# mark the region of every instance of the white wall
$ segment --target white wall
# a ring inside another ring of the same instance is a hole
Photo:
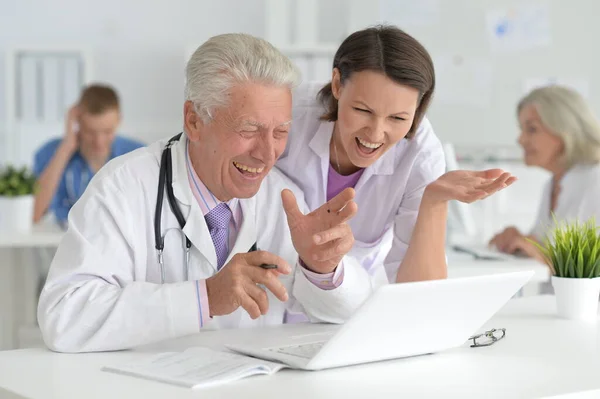
[[[419,5],[435,4],[439,7],[437,20],[411,23],[402,23],[401,27],[422,42],[434,58],[438,88],[429,115],[437,134],[442,140],[451,141],[461,147],[472,145],[482,146],[516,146],[518,131],[515,110],[516,103],[524,93],[524,80],[530,78],[557,77],[567,79],[583,79],[589,82],[589,101],[600,117],[600,80],[597,76],[600,65],[596,43],[600,33],[597,16],[600,12],[600,2],[593,0],[423,0],[416,1],[406,0],[350,0],[358,6],[352,11],[351,28],[358,29],[377,20],[397,23],[398,18],[382,18],[377,3],[397,3],[401,20],[404,14],[412,15],[409,8],[420,9]],[[486,17],[491,10],[510,10],[523,5],[541,5],[549,10],[550,36],[549,44],[520,51],[493,51],[486,28]],[[489,101],[469,104],[461,103],[460,87],[474,76],[466,70],[443,77],[443,65],[439,63],[440,57],[473,60],[491,65],[492,73]],[[453,80],[451,85],[440,84],[443,78]],[[452,91],[445,90],[450,86]]]
[[[149,141],[173,134],[181,129],[181,117],[185,59],[185,49],[191,45],[200,44],[214,34],[230,32],[244,32],[260,36],[264,35],[264,0],[178,0],[161,1],[135,0],[105,0],[101,1],[81,0],[0,0],[0,93],[4,92],[4,56],[9,48],[16,46],[84,46],[92,52],[93,80],[110,83],[118,89],[121,96],[124,115],[122,132]],[[4,98],[0,95],[0,126],[4,125]],[[49,132],[50,137],[62,132]]]
[[[6,98],[5,93],[6,89],[5,74],[5,55],[2,50],[3,46],[0,45],[0,166],[2,163],[2,159],[6,152],[1,150],[6,148],[6,134],[5,130],[6,116]],[[1,2],[5,2],[10,0],[0,0]]]
[[[349,0],[320,0],[322,1],[319,8],[318,23],[319,28],[318,37],[319,41],[325,43],[341,43],[347,36],[349,27],[350,5]],[[303,0],[295,0],[299,2]]]
[[[181,127],[181,103],[183,84],[184,55],[192,44],[200,44],[210,36],[220,33],[238,31],[265,36],[265,0],[163,0],[155,2],[138,0],[18,0],[0,0],[0,93],[4,85],[3,57],[9,46],[30,45],[55,45],[87,46],[93,55],[93,77],[97,80],[111,83],[119,89],[123,101],[124,117],[123,132],[150,141],[173,133]],[[486,105],[451,104],[453,95],[439,85],[429,116],[439,137],[444,141],[454,142],[460,149],[466,146],[514,145],[518,132],[514,112],[515,104],[522,93],[523,79],[530,77],[559,76],[580,76],[590,80],[590,100],[595,110],[600,113],[600,96],[596,95],[600,82],[595,76],[600,60],[594,51],[596,38],[600,32],[594,19],[600,8],[600,2],[593,0],[533,0],[527,1],[505,0],[462,0],[444,1],[426,0],[440,6],[438,21],[430,24],[401,25],[425,44],[434,57],[473,57],[489,61],[493,66],[491,101]],[[494,54],[490,49],[485,29],[486,11],[497,8],[502,9],[524,3],[540,3],[549,5],[552,36],[552,46],[519,53]],[[322,0],[319,4],[319,31],[317,37],[324,42],[339,43],[349,32],[386,19],[380,13],[379,4],[390,0]],[[0,95],[0,130],[3,126],[4,100]],[[416,2],[397,0],[399,4],[418,8]],[[293,4],[303,0],[288,0]],[[439,79],[440,65],[436,64]]]

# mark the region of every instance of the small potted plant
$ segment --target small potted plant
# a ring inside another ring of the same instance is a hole
[[[36,179],[34,175],[25,167],[19,169],[9,166],[0,171],[0,230],[11,233],[16,232],[25,232],[31,229],[33,222],[34,192]]]
[[[544,245],[538,245],[544,254],[552,272],[551,280],[555,293],[558,315],[565,318],[592,321],[597,321],[600,290],[600,236],[598,232],[599,228],[593,218],[584,223],[576,222],[557,224],[546,238]]]

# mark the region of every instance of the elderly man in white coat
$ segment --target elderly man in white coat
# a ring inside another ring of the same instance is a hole
[[[66,352],[118,350],[199,332],[204,329],[235,328],[285,323],[286,315],[303,312],[313,321],[343,323],[376,287],[361,266],[343,256],[352,248],[354,238],[346,222],[357,212],[353,189],[348,189],[308,215],[301,192],[273,166],[285,148],[291,117],[291,89],[297,84],[298,72],[291,62],[267,42],[242,33],[215,36],[199,47],[187,65],[186,99],[184,107],[184,134],[158,142],[111,161],[94,178],[69,215],[68,229],[53,261],[39,304],[38,318],[45,343],[52,350]]]

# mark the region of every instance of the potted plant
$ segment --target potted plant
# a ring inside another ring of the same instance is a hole
[[[11,233],[16,232],[25,232],[31,229],[33,222],[34,194],[36,177],[25,167],[19,169],[9,166],[0,171],[0,230]]]
[[[600,290],[600,236],[598,232],[599,228],[593,218],[584,223],[574,222],[560,224],[555,222],[556,226],[550,233],[546,239],[544,245],[537,244],[544,254],[552,272],[551,280],[555,293],[558,315],[565,318],[592,321],[597,321]]]

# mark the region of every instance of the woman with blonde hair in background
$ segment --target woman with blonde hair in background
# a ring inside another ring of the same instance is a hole
[[[492,238],[490,244],[495,245],[500,251],[508,253],[520,253],[543,261],[542,252],[526,238],[542,242],[546,234],[554,225],[554,217],[558,222],[575,221],[585,222],[592,217],[600,216],[600,125],[586,101],[576,91],[560,86],[549,86],[533,90],[520,101],[517,107],[517,114],[521,131],[518,142],[524,150],[524,160],[527,165],[540,167],[550,172],[552,177],[545,186],[534,228],[527,236],[514,227],[509,227]]]

